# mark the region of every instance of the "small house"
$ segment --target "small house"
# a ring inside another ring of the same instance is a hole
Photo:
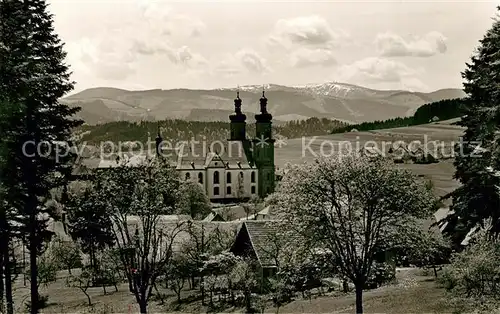
[[[213,211],[202,220],[205,222],[218,222],[225,221],[223,217],[220,214]]]
[[[370,158],[375,158],[384,157],[384,152],[375,147],[371,147],[363,146],[358,152],[359,155]]]
[[[276,260],[273,256],[272,247],[269,242],[277,235],[277,221],[271,220],[248,220],[243,223],[230,250],[235,255],[254,260],[258,266],[262,277],[264,278],[274,274],[277,270],[277,264]]]

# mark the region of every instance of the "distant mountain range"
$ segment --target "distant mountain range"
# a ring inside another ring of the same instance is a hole
[[[443,89],[428,93],[414,92],[399,90],[376,90],[349,84],[331,82],[329,83],[295,86],[265,85],[268,108],[277,122],[304,119],[311,117],[328,118],[354,123],[386,119],[394,117],[411,115],[421,105],[439,100],[464,97],[464,92],[459,89]],[[233,110],[236,88],[226,88],[210,90],[195,90],[185,89],[132,91],[114,88],[100,87],[85,90],[76,94],[65,97],[60,101],[70,105],[83,107],[78,116],[90,124],[97,124],[120,120],[130,121],[176,119],[203,121],[226,121]],[[243,110],[248,116],[249,121],[253,121],[253,114],[259,110],[259,102],[262,92],[262,86],[241,86],[240,95],[243,101]]]

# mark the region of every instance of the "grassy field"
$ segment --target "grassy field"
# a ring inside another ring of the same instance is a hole
[[[383,149],[383,144],[387,148],[400,141],[407,143],[419,143],[424,144],[435,141],[449,148],[459,141],[459,137],[463,135],[463,128],[451,124],[454,120],[440,122],[423,125],[366,132],[354,132],[296,139],[290,139],[275,148],[275,163],[278,169],[283,168],[287,163],[296,164],[313,161],[320,156],[333,157],[338,156],[339,151],[346,152],[346,148],[356,152],[365,147],[376,145],[379,149]],[[434,184],[437,195],[442,196],[458,187],[458,182],[453,179],[454,169],[451,158],[435,164],[395,164],[399,167],[413,171],[417,175],[430,179]]]
[[[416,269],[406,269],[398,272],[397,276],[398,278],[397,283],[370,291],[366,291],[363,298],[364,302],[364,312],[369,313],[444,313],[460,312],[461,309],[457,305],[450,302],[450,297],[447,292],[436,283],[434,277],[421,275],[422,270]],[[355,313],[355,296],[351,294],[338,297],[320,297],[310,300],[300,300],[290,303],[283,307],[279,312],[284,313]]]
[[[364,292],[364,307],[366,313],[470,313],[474,310],[467,303],[453,298],[435,282],[434,276],[424,276],[421,269],[400,269],[397,274],[397,282],[391,285]],[[93,306],[88,306],[87,299],[83,293],[76,288],[68,288],[65,283],[65,273],[62,272],[57,282],[41,289],[42,295],[49,295],[49,306],[43,310],[43,313],[138,313],[139,309],[132,294],[128,292],[127,284],[120,285],[117,293],[113,287],[108,287],[106,296],[101,288],[92,288],[88,290],[92,298]],[[334,292],[321,296],[314,296],[310,299],[298,299],[280,308],[279,313],[353,313],[355,309],[355,299],[353,293],[345,294],[338,292]],[[178,307],[175,295],[171,292],[161,289],[168,297],[163,304],[154,300],[150,301],[149,313],[200,313],[209,312],[208,306],[203,306],[200,300],[192,297],[199,292],[186,290],[183,294],[183,302]],[[16,304],[20,304],[28,296],[29,290],[23,286],[19,280],[16,289]],[[236,308],[221,308],[218,312],[240,312],[244,309]],[[275,313],[276,309],[268,303],[265,313]],[[18,307],[15,312],[24,312],[24,308]]]

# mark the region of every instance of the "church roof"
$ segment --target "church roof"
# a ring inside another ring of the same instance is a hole
[[[185,144],[185,145],[180,146],[178,152],[177,150],[176,155],[171,158],[176,161],[176,169],[204,169],[207,157],[209,153],[206,148],[201,145],[189,145]]]
[[[99,168],[112,168],[117,167],[123,165],[132,167],[136,167],[144,164],[148,160],[148,155],[144,154],[120,154],[122,155],[117,155],[113,158],[109,159],[100,159],[99,164],[96,166]]]
[[[215,168],[240,169],[248,169],[252,168],[247,155],[248,153],[240,142],[234,141],[235,142],[228,141],[224,142],[220,142],[220,145],[213,145],[211,152],[210,148],[203,145],[190,145],[186,144],[181,146],[178,152],[176,168],[180,170]]]
[[[175,149],[163,149],[162,153],[165,158],[170,161],[171,165],[179,170],[204,170],[208,168],[245,169],[254,169],[249,160],[251,152],[242,145],[242,143],[237,141],[228,141],[218,143],[218,145],[213,145],[213,151],[210,151],[209,145],[204,145],[200,144],[192,145],[188,143],[180,145]],[[109,168],[117,167],[121,165],[132,166],[132,167],[144,164],[149,158],[154,159],[154,155],[131,153],[125,153],[121,154],[117,154],[105,159],[90,159],[86,163],[92,168]]]

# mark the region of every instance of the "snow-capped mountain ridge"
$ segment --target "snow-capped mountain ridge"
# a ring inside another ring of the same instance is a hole
[[[446,99],[464,97],[464,92],[458,89],[450,89],[438,90],[431,93],[418,93],[406,91],[376,90],[350,84],[335,82],[318,83],[299,86],[287,86],[275,84],[253,85],[244,85],[239,87],[244,104],[244,111],[248,113],[257,112],[259,108],[259,100],[264,89],[269,100],[268,109],[276,121],[300,120],[311,117],[326,118],[356,122],[380,120],[408,115],[423,104]],[[88,89],[60,100],[70,105],[82,107],[80,117],[91,124],[122,120],[131,121],[138,121],[146,119],[180,119],[202,121],[227,121],[229,115],[234,109],[234,97],[238,88],[235,83],[234,87],[207,90],[193,89],[184,89],[131,91],[107,87]]]
[[[350,98],[354,99],[359,98],[386,96],[394,93],[403,92],[400,90],[376,90],[364,87],[346,83],[332,82],[326,82],[324,83],[312,83],[308,84],[287,86],[275,84],[253,85],[244,85],[239,87],[227,88],[221,88],[217,90],[228,90],[235,91],[238,89],[246,92],[259,93],[263,90],[270,91],[283,91],[303,93],[313,96],[325,97]]]

